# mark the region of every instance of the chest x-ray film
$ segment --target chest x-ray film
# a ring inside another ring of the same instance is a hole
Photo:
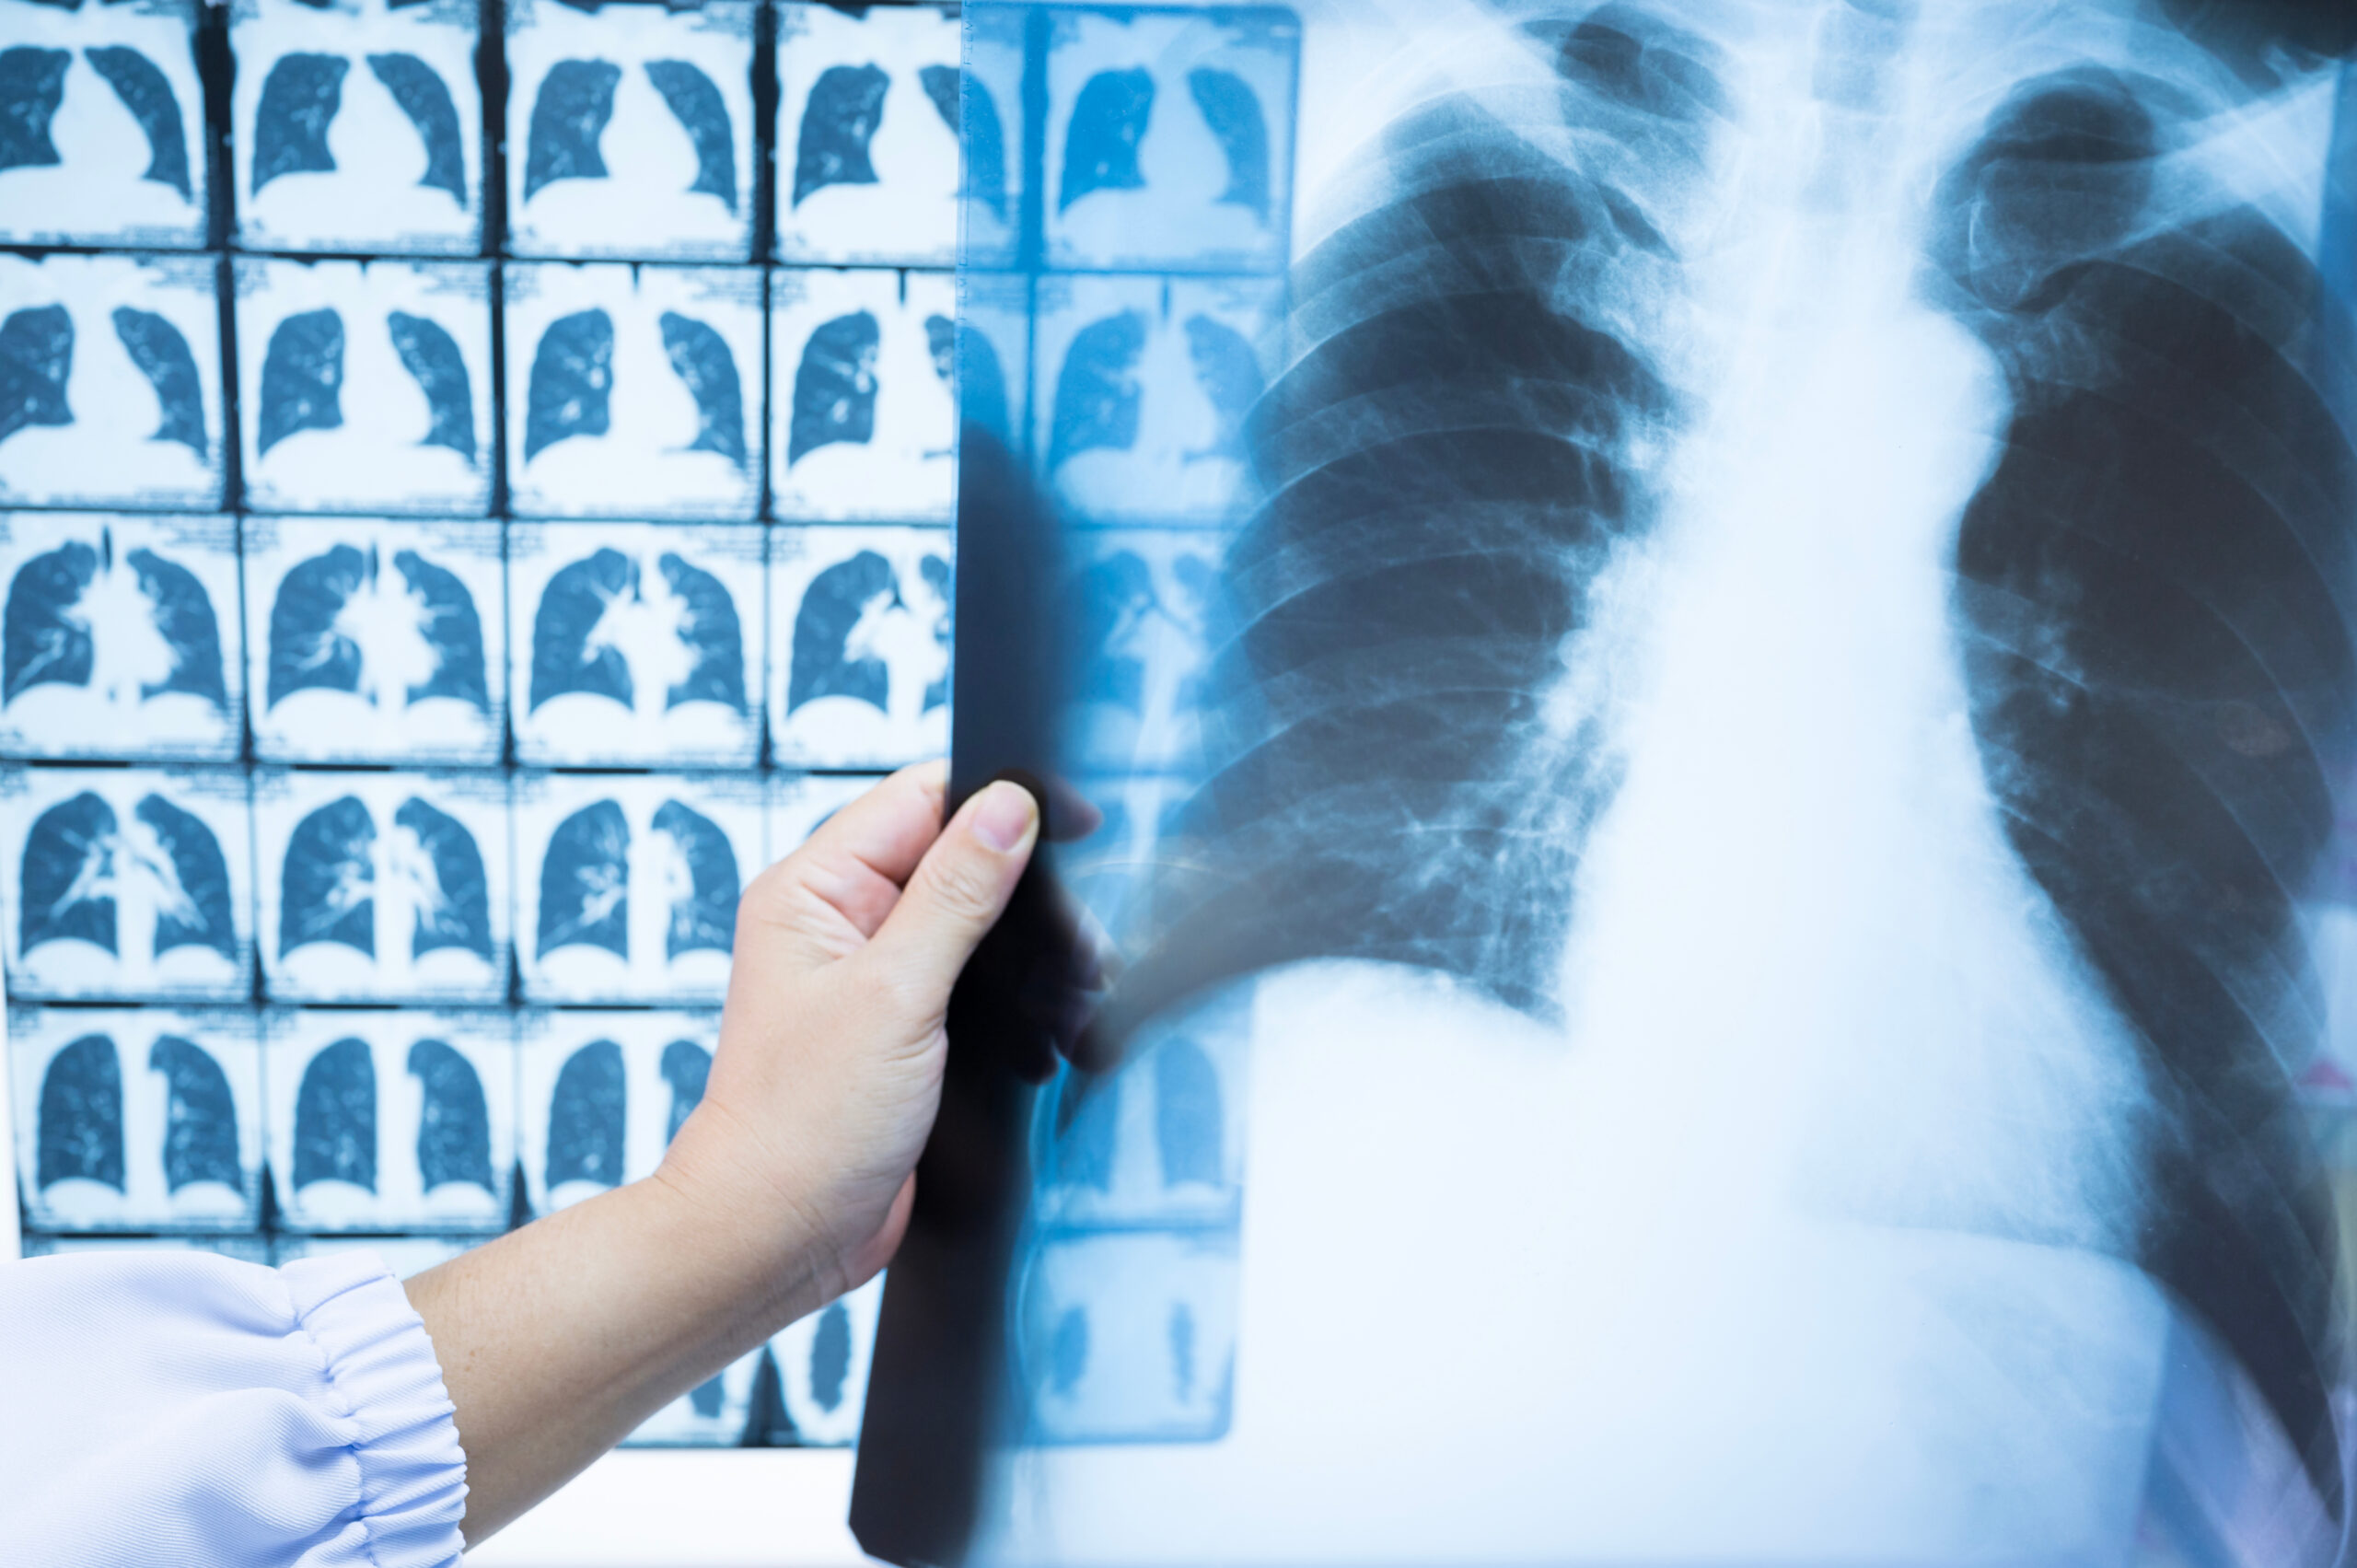
[[[2336,834],[2357,753],[2357,487],[2349,327],[2357,21],[2345,5],[2198,0],[1304,0],[1293,10],[968,5],[963,112],[970,250],[961,274],[956,791],[1012,772],[1048,799],[1050,845],[953,1007],[951,1081],[885,1302],[853,1516],[864,1545],[898,1562],[1047,1564],[2322,1564],[2342,1561],[2350,1433],[2335,1190],[2350,1080],[2330,1025],[2348,970],[2350,861]]]

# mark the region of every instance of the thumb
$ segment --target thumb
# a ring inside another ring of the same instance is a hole
[[[893,970],[932,1015],[946,1011],[950,990],[978,944],[1004,912],[1035,845],[1040,815],[1034,798],[1017,784],[995,781],[967,802],[929,849],[867,950],[875,961]]]

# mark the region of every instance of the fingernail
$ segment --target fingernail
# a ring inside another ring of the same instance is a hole
[[[985,845],[1001,854],[1011,852],[1030,831],[1038,811],[1031,796],[1019,785],[1003,781],[993,784],[982,792],[972,819],[973,832]]]

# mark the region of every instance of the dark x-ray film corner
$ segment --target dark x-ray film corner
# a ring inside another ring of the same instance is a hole
[[[1521,0],[1190,10],[968,4],[952,801],[1012,776],[1047,806],[1044,847],[955,998],[945,1106],[881,1309],[852,1520],[868,1551],[899,1562],[2347,1562],[2357,975],[2357,6],[2173,0],[1797,0],[1783,6]]]

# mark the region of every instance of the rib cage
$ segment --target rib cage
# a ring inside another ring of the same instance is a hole
[[[1550,79],[1433,99],[1388,129],[1382,148],[1386,199],[1321,243],[1295,273],[1294,324],[1303,347],[1252,417],[1249,441],[1267,503],[1234,546],[1225,569],[1236,634],[1213,670],[1227,760],[1199,797],[1196,820],[1220,839],[1214,867],[1173,900],[1186,910],[1161,952],[1133,970],[1120,1005],[1132,1017],[1226,975],[1295,958],[1353,956],[1452,972],[1515,1006],[1551,1016],[1580,842],[1611,787],[1611,760],[1580,689],[1578,639],[1598,610],[1592,589],[1621,543],[1648,530],[1656,507],[1651,466],[1680,421],[1683,401],[1655,359],[1680,308],[1678,250],[1653,215],[1689,202],[1726,111],[1702,41],[1614,7],[1577,23],[1535,25],[1524,36]]]
[[[1983,769],[2016,856],[2055,909],[2134,1039],[2158,1111],[2136,1260],[2214,1328],[2248,1372],[2338,1518],[2341,1449],[2328,1400],[2340,1374],[2330,1213],[2285,1066],[2312,1049],[2321,1022],[2293,913],[2315,878],[2357,734],[2357,660],[2351,656],[2357,477],[2344,424],[2321,390],[2348,368],[2307,256],[2254,207],[2189,203],[2154,169],[2222,111],[2179,84],[2074,65],[2037,76],[2000,104],[1933,196],[1925,293],[1990,346],[2014,401],[1996,461],[1960,521],[1951,614]],[[1166,879],[1163,938],[1130,970],[1103,1023],[1113,1037],[1223,981],[1307,958],[1377,959],[1447,973],[1536,1016],[1554,1018],[1583,842],[1610,799],[1618,767],[1582,652],[1618,552],[1657,524],[1663,459],[1704,394],[1673,365],[1684,306],[1675,212],[1697,196],[1731,114],[1701,41],[1618,5],[1542,28],[1561,86],[1431,100],[1384,136],[1384,198],[1323,242],[1295,271],[1292,321],[1300,348],[1249,424],[1265,503],[1226,560],[1230,637],[1217,665],[1219,764],[1190,811],[1198,850]],[[2357,41],[2307,11],[2225,13],[2172,2],[2162,10],[2251,90]],[[1831,7],[1906,19],[1913,6]]]

